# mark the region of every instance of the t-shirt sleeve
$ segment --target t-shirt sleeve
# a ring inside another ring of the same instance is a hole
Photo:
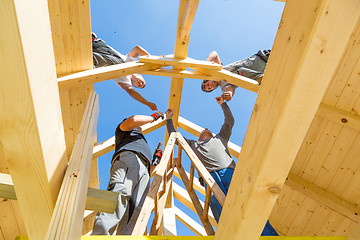
[[[127,84],[131,86],[132,86],[131,81],[131,77],[132,76],[128,75],[126,76],[115,78],[112,80],[120,87],[122,87],[118,84],[121,83]]]
[[[238,86],[231,84],[225,81],[220,81],[220,87],[222,91],[222,92],[227,91],[224,89],[228,86],[233,86],[235,90]]]

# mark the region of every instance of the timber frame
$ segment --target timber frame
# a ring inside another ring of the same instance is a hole
[[[356,0],[287,0],[268,64],[261,85],[255,81],[222,69],[221,65],[188,57],[189,37],[199,0],[179,0],[179,8],[174,53],[169,55],[140,57],[137,62],[92,69],[91,45],[90,4],[88,0],[80,1],[69,0],[69,8],[63,6],[61,0],[35,1],[5,0],[0,2],[0,58],[8,60],[0,65],[2,91],[0,97],[0,196],[3,200],[0,206],[9,223],[0,223],[0,239],[13,239],[15,235],[29,235],[17,239],[89,239],[102,237],[80,236],[90,232],[96,211],[113,212],[118,195],[98,190],[97,158],[114,149],[114,137],[94,145],[98,112],[98,96],[93,92],[94,83],[135,73],[172,77],[168,108],[175,109],[173,119],[174,125],[196,136],[202,131],[201,127],[179,116],[184,78],[218,80],[223,80],[258,94],[242,148],[229,142],[229,151],[238,161],[230,188],[226,197],[202,165],[179,132],[165,136],[166,147],[160,165],[155,169],[153,182],[133,234],[143,235],[152,209],[155,217],[150,231],[150,235],[177,235],[175,218],[200,237],[181,237],[181,239],[258,239],[268,218],[282,236],[259,239],[360,240],[360,190],[360,115],[360,2]],[[219,223],[215,221],[209,208],[209,199],[212,191],[224,207]],[[174,198],[198,214],[201,224],[192,219],[174,205]],[[142,126],[144,135],[165,125],[164,120]],[[187,153],[192,163],[188,172],[181,165],[181,150]],[[206,191],[193,174],[196,168],[209,187]],[[172,181],[174,175],[182,180],[186,190]],[[174,142],[178,142],[178,157],[174,158]],[[199,200],[197,194],[205,195],[205,203]],[[153,236],[145,239],[164,239],[160,236]],[[18,227],[10,231],[6,224]],[[308,235],[308,237],[287,237],[292,236]]]

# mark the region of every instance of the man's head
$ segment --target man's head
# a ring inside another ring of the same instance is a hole
[[[201,87],[202,90],[206,92],[210,92],[217,88],[219,86],[219,82],[217,81],[207,80],[203,80]]]
[[[143,77],[141,76],[143,75],[138,74],[134,74],[131,76],[131,80],[132,86],[133,86],[137,88],[144,88],[146,85],[146,83]]]
[[[199,141],[201,141],[206,140],[213,137],[213,135],[211,131],[206,128],[200,133],[199,137]]]

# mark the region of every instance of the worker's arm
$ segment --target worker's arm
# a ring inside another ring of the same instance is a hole
[[[132,98],[141,103],[149,107],[152,111],[157,110],[157,108],[156,104],[148,101],[129,84],[118,82],[118,85],[128,93]]]
[[[135,46],[128,54],[128,56],[135,58],[137,58],[140,54],[141,56],[150,55],[145,49],[140,46]]]
[[[166,117],[166,128],[168,132],[169,136],[172,132],[176,132],[176,131],[174,127],[172,118],[174,111],[174,109],[167,109],[166,113],[165,111]],[[191,148],[194,145],[192,144],[196,141],[188,139],[184,137],[185,140],[187,141]]]
[[[142,115],[135,115],[130,117],[123,121],[120,125],[120,129],[123,131],[129,131],[133,129],[134,128],[136,128],[148,123],[155,121],[160,118],[164,119],[163,113],[159,111],[157,111],[150,116]]]
[[[209,61],[223,65],[222,64],[222,63],[217,52],[215,51],[214,51],[210,53],[207,58],[206,61]]]
[[[217,102],[221,107],[223,111],[224,117],[224,122],[219,133],[219,135],[225,139],[228,142],[231,135],[233,126],[234,126],[234,118],[230,109],[226,102],[225,103],[222,97],[217,97],[216,100]]]

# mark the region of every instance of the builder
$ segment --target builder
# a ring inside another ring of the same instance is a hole
[[[200,133],[198,141],[185,139],[205,167],[225,194],[226,196],[234,172],[235,164],[234,160],[231,157],[228,148],[228,143],[232,132],[232,128],[234,124],[234,119],[231,111],[229,107],[222,97],[216,97],[216,101],[222,108],[224,116],[224,122],[218,134],[214,135],[211,131],[206,128]],[[222,211],[222,207],[214,195],[212,193],[210,201],[210,206],[215,219],[218,223]],[[172,121],[173,109],[168,109],[166,112],[166,126],[169,134],[176,131]],[[276,236],[278,235],[269,222],[268,220],[261,236]],[[203,183],[203,181],[200,177],[199,181]]]
[[[93,235],[114,235],[115,231],[117,235],[130,235],[132,232],[149,188],[149,182],[150,160],[152,156],[151,151],[146,140],[139,127],[143,125],[165,117],[159,110],[150,116],[140,115],[135,115],[123,120],[117,127],[115,133],[115,152],[112,158],[110,173],[110,180],[108,186],[108,191],[118,192],[119,194],[117,206],[113,214],[103,213],[97,213],[93,230]]]
[[[127,55],[123,55],[111,47],[106,44],[102,39],[98,39],[96,35],[92,33],[93,62],[95,68],[100,67],[129,62],[135,62],[139,55],[143,56],[146,55],[150,55],[145,49],[139,46],[134,47]],[[138,74],[133,74],[126,76],[120,77],[113,79],[120,87],[124,90],[133,98],[137,101],[147,106],[152,110],[157,110],[156,104],[148,101],[139,93],[132,87],[141,88],[145,88],[146,83],[142,75]]]
[[[257,53],[248,58],[226,65],[223,69],[227,70],[233,73],[238,74],[257,81],[260,85],[262,79],[267,62],[270,54],[270,50],[259,50]],[[237,86],[231,84],[224,81],[220,81],[204,80],[201,85],[201,89],[206,92],[211,92],[219,86],[223,92],[222,96],[224,100],[229,101],[231,100]],[[209,55],[206,60],[214,62],[219,64],[223,64],[222,63],[217,52],[213,50]]]

